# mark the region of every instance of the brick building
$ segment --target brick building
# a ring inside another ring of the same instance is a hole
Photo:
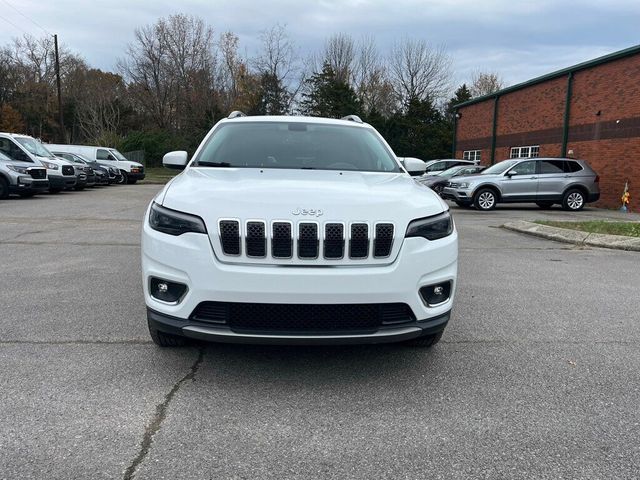
[[[569,157],[587,160],[600,176],[601,198],[597,206],[619,208],[625,181],[629,182],[632,210],[639,211],[640,199],[640,45],[633,47],[561,70],[509,87],[490,95],[470,100],[456,106],[455,140],[453,149],[456,158],[480,159],[482,164],[491,164],[505,159],[519,157]]]

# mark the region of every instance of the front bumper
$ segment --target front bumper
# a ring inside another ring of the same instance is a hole
[[[144,171],[140,171],[142,172],[133,172],[127,173],[129,179],[139,181],[137,180],[142,180],[145,178],[145,174]]]
[[[76,175],[52,175],[50,173],[48,177],[49,181],[49,188],[54,189],[62,189],[74,187],[76,185],[77,181]]]
[[[445,186],[440,194],[443,199],[448,199],[453,200],[459,202],[472,202],[473,198],[472,195],[472,191],[468,189],[457,189]]]
[[[26,193],[24,194],[43,192],[49,188],[49,179],[34,179],[29,176],[22,176],[22,175],[18,177],[16,184],[9,184],[9,192],[15,194]]]
[[[176,237],[152,230],[145,220],[142,237],[142,266],[144,295],[149,314],[149,322],[158,329],[169,333],[228,342],[263,343],[376,343],[406,340],[444,329],[453,305],[457,273],[457,233],[436,241],[419,238],[404,239],[399,255],[392,264],[369,266],[364,265],[330,267],[232,264],[220,262],[214,253],[208,235],[189,233]],[[326,335],[286,335],[276,331],[271,334],[239,334],[224,326],[220,328],[189,320],[199,303],[209,301],[227,302],[281,304],[359,304],[402,303],[408,305],[417,321],[391,326],[381,326],[377,332],[363,335],[345,333]],[[149,294],[149,277],[155,277],[187,285],[188,291],[177,305],[159,301]],[[442,283],[452,281],[451,296],[447,301],[435,306],[428,306],[419,294],[419,289],[424,286]]]
[[[366,344],[389,343],[399,342],[437,333],[444,330],[450,318],[450,311],[426,321],[416,322],[393,327],[389,326],[383,327],[374,333],[362,334],[284,334],[279,333],[269,334],[256,334],[232,331],[230,328],[207,325],[170,316],[147,308],[147,319],[150,327],[173,335],[183,336],[195,339],[225,343],[257,344],[296,345],[315,345]]]

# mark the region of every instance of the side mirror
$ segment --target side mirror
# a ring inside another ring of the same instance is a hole
[[[188,161],[188,155],[186,151],[174,151],[168,153],[164,155],[163,160],[163,166],[170,169],[184,170]]]
[[[511,170],[507,172],[506,174],[510,179],[513,176],[518,174],[517,171]]]
[[[410,157],[405,157],[402,161],[404,167],[408,172],[412,176],[418,176],[424,174],[426,169],[426,165],[425,162],[419,159]]]

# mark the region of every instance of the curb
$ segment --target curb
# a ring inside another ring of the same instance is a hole
[[[611,235],[592,233],[543,225],[525,221],[516,221],[504,224],[503,228],[513,231],[543,238],[550,240],[578,245],[640,252],[640,238],[617,235]]]

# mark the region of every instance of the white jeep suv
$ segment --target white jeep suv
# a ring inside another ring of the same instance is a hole
[[[424,162],[407,160],[402,164],[376,130],[353,115],[341,120],[303,117],[248,117],[238,111],[214,125],[188,163],[186,152],[170,152],[163,159],[164,166],[186,170],[167,184],[150,204],[145,216],[142,237],[142,274],[150,337],[160,346],[182,345],[187,338],[242,343],[318,344],[408,342],[429,347],[439,340],[450,316],[456,284],[458,251],[457,234],[446,204],[432,191],[414,181],[407,171],[424,169]]]

